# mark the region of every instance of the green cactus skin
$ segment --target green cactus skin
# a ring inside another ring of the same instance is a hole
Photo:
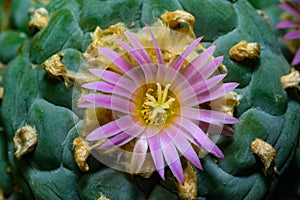
[[[251,151],[251,142],[256,138],[260,138],[271,144],[277,150],[276,167],[282,174],[292,159],[298,143],[300,112],[299,102],[289,97],[280,84],[280,77],[289,72],[289,66],[276,43],[276,38],[271,29],[246,0],[240,0],[233,3],[229,1],[210,0],[166,1],[119,0],[115,1],[81,0],[62,1],[54,0],[46,7],[50,14],[50,24],[22,44],[15,59],[8,64],[4,77],[5,94],[3,98],[2,115],[6,135],[1,134],[0,141],[1,146],[0,175],[6,179],[0,179],[0,187],[12,191],[12,183],[16,181],[27,199],[98,199],[101,195],[114,199],[178,199],[176,183],[168,171],[166,181],[162,181],[156,173],[148,179],[134,176],[108,168],[91,157],[87,160],[91,170],[87,172],[81,172],[74,161],[72,143],[78,135],[76,128],[82,123],[82,116],[76,116],[72,111],[72,88],[66,88],[63,83],[49,77],[43,69],[43,62],[60,51],[64,56],[62,61],[68,69],[75,71],[79,69],[83,60],[81,53],[85,50],[90,40],[89,31],[93,31],[97,25],[105,28],[118,22],[124,22],[129,26],[133,21],[138,28],[145,22],[150,24],[166,10],[184,9],[196,17],[195,32],[197,36],[204,35],[206,44],[217,43],[215,56],[224,55],[224,62],[229,72],[226,81],[240,82],[240,87],[235,91],[244,96],[234,115],[242,121],[234,126],[235,134],[218,142],[226,157],[215,164],[213,156],[208,156],[201,160],[205,171],[198,171],[198,199],[261,199],[270,198],[278,181],[275,177],[263,175],[261,162]],[[34,151],[17,160],[14,155],[13,137],[17,129],[27,124],[35,126],[38,136],[38,142]],[[245,40],[259,43],[261,47],[261,54],[259,58],[238,63],[231,60],[228,54],[230,48],[241,40]],[[2,169],[9,164],[13,174],[8,174]]]

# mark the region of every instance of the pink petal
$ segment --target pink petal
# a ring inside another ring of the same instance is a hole
[[[118,69],[124,70],[122,71],[126,72],[132,69],[133,68],[132,64],[127,61],[127,60],[117,53],[109,49],[99,47],[98,50],[98,51],[106,57],[114,64],[120,68]]]
[[[80,108],[84,108],[95,107],[95,103],[87,100],[82,99],[84,100],[81,100],[81,101],[77,103],[77,106]]]
[[[135,49],[135,51],[139,53],[142,57],[143,59],[143,63],[141,63],[141,65],[149,63],[153,63],[152,62],[148,54],[144,48],[143,46],[131,32],[127,31],[124,32],[124,33],[132,45]]]
[[[195,106],[195,105],[204,103],[210,101],[214,100],[221,97],[225,95],[237,87],[239,84],[233,82],[231,83],[227,83],[223,84],[219,87],[216,87],[209,90],[203,93],[198,95],[197,97],[198,101],[197,104],[193,105],[192,106]],[[182,100],[182,104],[187,106],[191,106],[190,104],[189,100]]]
[[[204,37],[200,37],[198,38],[191,43],[185,50],[176,60],[170,67],[171,67],[177,71],[179,70],[186,59],[189,55],[202,39]]]
[[[145,61],[141,54],[139,53],[141,53],[139,49],[135,49],[126,43],[116,38],[115,40],[132,56],[138,63],[139,65],[143,65],[149,63],[146,59]]]
[[[160,141],[162,152],[163,150],[164,157],[169,167],[173,174],[182,185],[184,183],[184,179],[182,166],[181,163],[180,158],[176,149],[171,140],[164,131],[163,129],[162,132],[160,136]]]
[[[121,87],[126,90],[127,88],[127,91],[132,91],[136,88],[132,87],[135,85],[134,82],[124,76],[122,76],[118,74],[111,71],[98,69],[90,69],[89,71],[107,82],[115,86]]]
[[[197,120],[213,124],[220,124],[218,123],[227,124],[231,124],[239,122],[239,120],[225,113],[211,110],[207,110],[194,108],[188,107],[182,107],[181,110],[181,116],[185,117],[192,120]]]
[[[122,146],[122,145],[127,143],[134,139],[134,137],[127,134],[123,132],[122,132],[118,134],[112,138],[111,138],[100,146],[100,147],[97,148],[100,149],[104,149],[111,148],[115,146]]]
[[[297,51],[293,60],[292,63],[293,66],[299,64],[300,62],[300,47]]]
[[[158,64],[156,78],[157,82],[161,83],[162,85],[171,84],[171,86],[173,85],[172,83],[179,73],[173,69],[169,67],[164,65]]]
[[[126,144],[143,133],[145,129],[140,122],[136,122],[136,123],[126,130],[125,130],[112,138],[111,137],[108,141],[101,145],[99,149],[112,148],[110,147],[117,146],[121,146]]]
[[[151,63],[147,64],[146,64],[141,67],[143,71],[143,75],[141,76],[144,76],[144,79],[141,80],[143,80],[147,83],[155,83],[156,81],[157,70],[157,66],[155,64]]]
[[[189,76],[194,75],[194,73],[200,73],[201,71],[200,69],[206,64],[213,54],[216,47],[215,45],[212,45],[203,52],[190,63],[188,64],[186,68],[184,68],[181,72],[186,78],[191,77]]]
[[[160,146],[160,141],[159,134],[157,134],[150,137],[148,137],[148,142],[150,150],[154,164],[160,176],[163,180],[165,180],[164,173],[164,162],[162,150]]]
[[[165,64],[162,53],[158,45],[156,40],[150,27],[146,24],[145,25],[152,39],[157,55],[158,59],[158,63],[163,65]]]
[[[131,96],[131,93],[120,87],[116,87],[113,85],[105,82],[99,81],[97,82],[88,83],[83,85],[82,86],[82,87],[87,89],[96,90],[101,92],[115,94],[128,98],[128,96]]]
[[[233,133],[233,129],[230,127],[226,125],[222,124],[212,124],[205,122],[199,121],[199,126],[204,132],[208,132],[210,134],[218,134],[218,135],[220,134],[226,136],[231,136]]]
[[[93,103],[94,107],[101,107],[125,113],[132,114],[133,114],[133,110],[132,110],[135,106],[129,99],[125,99],[114,95],[94,94],[86,94],[88,95],[83,95],[82,98],[84,100]],[[83,107],[82,104],[81,105],[79,101],[78,105],[79,107]]]
[[[218,57],[208,63],[201,68],[200,72],[188,78],[191,84],[193,85],[196,83],[194,82],[199,82],[199,80],[204,80],[208,78],[210,76],[216,71],[218,67],[222,62],[223,60],[223,56],[219,56],[221,57]]]
[[[138,173],[140,172],[143,165],[145,161],[147,155],[148,145],[147,139],[143,137],[139,137],[135,142],[135,143],[132,156],[131,165],[131,173]]]
[[[106,124],[101,126],[90,133],[86,138],[86,140],[90,141],[99,140],[113,136],[125,130],[126,130],[134,124],[134,123],[131,117],[127,115],[125,116],[110,122]]]
[[[192,86],[196,95],[197,95],[209,90],[214,87],[224,79],[224,77],[228,74],[222,74],[215,76],[207,80],[202,81]]]
[[[204,169],[202,167],[198,156],[194,150],[191,144],[186,139],[182,134],[181,132],[172,127],[169,128],[170,131],[166,131],[169,137],[173,142],[176,146],[180,153],[197,167],[200,169]]]
[[[300,31],[299,30],[296,30],[294,31],[289,32],[283,36],[285,37],[283,38],[288,39],[299,39],[300,37]]]
[[[99,77],[102,79],[109,81],[116,82],[122,77],[121,75],[113,72],[106,69],[89,69],[90,72]]]
[[[279,9],[280,7],[281,9],[286,11],[289,12],[295,16],[299,19],[300,18],[300,14],[294,9],[287,5],[282,4],[278,5]]]
[[[193,137],[195,142],[197,142],[198,146],[203,148],[214,155],[221,158],[225,156],[223,154],[221,151],[208,137],[197,125],[190,120],[184,118],[180,118],[176,117],[175,122],[176,120],[176,126],[180,128],[185,134]]]
[[[294,22],[290,21],[282,21],[276,25],[277,30],[278,29],[285,28],[294,28],[298,26],[298,24]]]
[[[82,87],[87,89],[101,91],[101,92],[112,93],[115,88],[114,86],[108,83],[100,81],[96,81],[98,82],[93,82],[82,85]]]

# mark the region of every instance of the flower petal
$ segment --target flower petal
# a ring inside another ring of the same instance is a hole
[[[300,15],[296,10],[289,6],[287,5],[282,4],[278,5],[279,9],[280,7],[281,9],[286,11],[292,14],[298,18],[299,20],[300,16]]]
[[[134,137],[127,134],[123,132],[122,132],[118,134],[112,138],[111,138],[104,143],[99,147],[97,148],[100,149],[106,149],[111,148],[115,146],[122,146],[122,145],[127,143],[134,139]]]
[[[106,142],[99,147],[99,149],[103,149],[110,148],[114,146],[121,146],[126,144],[143,133],[145,129],[145,127],[141,126],[141,122],[137,122],[134,124],[126,130],[125,130],[112,138],[111,138]]]
[[[145,25],[152,39],[157,55],[158,59],[158,64],[162,64],[163,65],[165,64],[162,53],[159,46],[158,45],[156,40],[150,27],[146,24]]]
[[[91,132],[85,139],[89,141],[99,140],[113,136],[125,130],[126,130],[134,124],[134,123],[131,117],[127,115],[103,125],[96,129]]]
[[[174,63],[172,63],[170,67],[171,67],[177,71],[179,70],[186,59],[189,55],[202,39],[204,37],[200,37],[198,38],[191,43],[180,56],[176,59]]]
[[[221,56],[214,59],[205,65],[201,68],[199,73],[193,75],[188,78],[190,83],[193,85],[201,80],[205,80],[215,72],[220,64],[221,64],[223,60],[223,56]]]
[[[208,132],[210,134],[218,134],[218,135],[220,134],[226,136],[231,136],[233,133],[233,129],[230,127],[226,125],[222,124],[212,124],[205,122],[199,121],[199,126],[204,132]]]
[[[288,39],[299,39],[300,37],[300,31],[299,30],[296,30],[294,31],[289,32],[283,36],[285,37],[283,38]]]
[[[98,82],[93,82],[82,85],[82,87],[87,89],[101,91],[101,92],[112,93],[115,88],[116,87],[108,83],[101,81],[96,81]]]
[[[148,145],[147,139],[144,137],[139,137],[135,142],[135,143],[132,156],[131,165],[131,173],[138,173],[140,172],[143,165],[145,161],[147,155]]]
[[[180,72],[187,78],[190,77],[192,75],[194,75],[194,73],[200,73],[201,68],[207,63],[213,54],[216,47],[215,45],[212,45],[203,52],[190,63]]]
[[[189,135],[189,137],[193,137],[195,142],[197,142],[197,146],[202,147],[209,152],[218,157],[223,158],[224,156],[220,149],[211,141],[208,137],[195,123],[190,120],[189,119],[176,117],[176,119],[174,119],[176,122],[176,126],[180,128],[185,134]]]
[[[204,169],[202,167],[198,156],[194,150],[191,144],[186,139],[178,129],[174,128],[174,126],[170,127],[168,127],[169,131],[167,130],[166,132],[169,137],[173,142],[176,146],[180,153],[197,167],[200,169]]]
[[[122,76],[118,74],[111,71],[99,69],[90,69],[89,71],[107,82],[115,86],[121,87],[125,89],[127,89],[127,91],[133,91],[134,89],[133,84],[134,86],[134,82],[124,76]]]
[[[124,34],[125,34],[127,38],[135,49],[135,51],[139,53],[141,55],[143,62],[139,64],[141,64],[141,65],[149,63],[153,63],[152,62],[148,54],[141,43],[138,40],[130,31],[125,31]]]
[[[127,60],[117,53],[109,49],[105,48],[98,47],[98,51],[106,57],[114,64],[120,68],[118,69],[124,70],[122,71],[126,72],[132,69],[133,68],[132,64],[127,61]]]
[[[285,28],[294,28],[298,26],[298,24],[294,22],[290,21],[282,21],[276,25],[277,30],[278,29]]]
[[[197,83],[192,86],[193,90],[196,95],[204,92],[209,90],[210,89],[214,87],[220,82],[223,80],[226,75],[227,74],[222,74],[215,76],[207,80],[204,80]],[[182,91],[184,97],[188,97],[189,96],[189,92],[188,88],[187,88]]]
[[[116,38],[115,40],[132,56],[138,63],[139,65],[143,65],[149,63],[146,59],[145,61],[144,58],[140,55],[140,51],[142,50],[136,49],[135,49],[126,43],[121,40],[120,40]]]
[[[194,108],[188,107],[185,107],[181,108],[181,116],[188,118],[186,119],[197,120],[213,124],[220,124],[218,123],[225,124],[231,124],[239,122],[239,120],[225,113],[211,110],[207,110]]]
[[[181,184],[185,183],[184,182],[184,179],[182,166],[181,163],[180,158],[176,149],[170,138],[169,138],[164,130],[161,131],[160,140],[161,148],[163,152],[165,160],[166,160],[167,164],[174,175]]]
[[[124,89],[120,87],[116,87],[113,85],[102,81],[98,81],[98,82],[87,83],[87,84],[82,85],[82,87],[88,89],[95,90],[106,93],[117,94],[124,97],[128,98],[128,96],[131,96],[131,92],[129,92]]]
[[[198,103],[200,104],[209,101],[214,100],[221,97],[225,95],[237,87],[240,84],[232,82],[231,83],[227,83],[223,84],[219,87],[214,88],[204,93],[198,95]]]
[[[296,53],[292,62],[292,64],[293,66],[299,64],[300,62],[300,48],[299,48]]]
[[[85,101],[89,101],[87,102],[93,103],[93,107],[101,107],[117,111],[129,114],[133,114],[133,113],[132,109],[136,106],[128,99],[125,99],[114,95],[94,94],[86,94],[88,95],[83,95],[82,98]],[[79,106],[77,107],[83,107],[83,106],[80,101],[77,105]]]
[[[162,150],[160,146],[160,141],[159,134],[156,134],[151,137],[148,137],[148,142],[150,150],[154,164],[160,176],[163,180],[165,180],[164,173],[164,166],[165,168],[164,162]]]

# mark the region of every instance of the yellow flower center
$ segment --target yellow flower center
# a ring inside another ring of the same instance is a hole
[[[156,83],[157,89],[156,94],[152,88],[149,88],[146,93],[145,96],[143,104],[142,103],[141,115],[146,124],[148,124],[156,126],[163,126],[166,122],[170,116],[174,114],[173,108],[173,104],[176,99],[169,95],[169,89],[171,85],[167,84],[163,90],[162,87],[160,83]]]

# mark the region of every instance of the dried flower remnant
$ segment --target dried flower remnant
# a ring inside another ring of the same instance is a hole
[[[49,22],[49,20],[48,11],[44,8],[39,8],[35,10],[28,25],[29,27],[29,28],[33,29],[35,28],[39,30],[40,30],[47,26]]]
[[[276,153],[276,150],[268,143],[262,140],[257,138],[252,142],[251,147],[252,152],[259,156],[264,165],[264,172],[265,176],[267,174],[267,170],[271,167],[275,167]],[[277,171],[276,168],[275,169],[275,171]]]
[[[116,38],[117,43],[127,52],[125,57],[110,49],[99,47],[98,51],[113,63],[119,70],[113,71],[108,68],[89,69],[90,72],[99,77],[99,81],[85,84],[81,87],[94,91],[92,93],[83,95],[77,106],[84,108],[93,108],[101,107],[110,110],[114,113],[114,120],[100,126],[88,134],[85,139],[91,142],[103,141],[97,148],[101,150],[112,149],[118,147],[122,148],[128,144],[132,145],[131,154],[132,154],[129,173],[145,173],[142,169],[149,156],[160,176],[164,179],[165,162],[181,185],[184,183],[184,175],[180,158],[181,155],[198,168],[202,169],[199,158],[193,146],[202,148],[219,158],[225,157],[221,151],[199,126],[199,121],[204,126],[219,128],[239,121],[235,118],[222,112],[201,108],[203,104],[213,101],[225,95],[237,87],[238,83],[229,83],[221,84],[222,79],[227,75],[222,74],[216,75],[214,73],[222,62],[223,57],[212,58],[216,45],[211,46],[201,54],[194,57],[190,62],[186,62],[189,56],[198,45],[202,37],[195,40],[172,62],[166,63],[155,34],[163,32],[172,32],[168,28],[164,27],[159,31],[154,32],[148,27],[141,30],[142,34],[138,33],[136,35],[147,35],[152,41],[157,58],[154,63],[148,53],[150,47],[146,49],[133,33],[129,31],[123,32],[130,44]],[[132,58],[127,60],[128,54]]]
[[[102,196],[97,199],[100,200],[110,200],[112,199],[105,197],[107,196],[102,195]]]
[[[252,59],[258,57],[260,54],[260,45],[257,43],[248,43],[247,41],[243,40],[241,41],[230,49],[229,54],[230,58],[238,62],[240,62],[244,60],[245,59]]]
[[[186,34],[193,38],[196,38],[193,31],[192,31],[194,26],[195,20],[194,16],[189,13],[188,13],[183,10],[175,10],[177,11],[170,12],[168,11],[164,13],[161,17],[163,21],[170,29],[178,31],[184,34]]]
[[[239,105],[242,98],[242,96],[241,95],[237,93],[232,91],[233,92],[230,92],[223,97],[215,101],[214,103],[216,106],[216,110],[223,112],[229,115],[233,116],[234,112],[234,109]],[[221,101],[225,103],[223,103],[219,102]]]
[[[80,170],[84,171],[88,171],[89,169],[89,167],[86,161],[90,154],[89,146],[88,142],[81,138],[82,137],[78,137],[74,139],[73,143],[74,153],[74,157],[75,161],[80,169]]]
[[[75,73],[72,71],[68,70],[64,64],[62,63],[62,59],[63,55],[59,53],[55,54],[50,58],[51,59],[45,61],[44,64],[44,68],[47,73],[52,77],[59,80],[60,81],[64,81],[66,87],[71,87],[69,86],[73,85],[75,78]]]
[[[291,68],[291,70],[290,74],[285,75],[281,77],[281,83],[284,89],[291,88],[296,88],[300,90],[300,72],[294,68]]]
[[[2,100],[4,91],[4,88],[2,87],[0,87],[0,100]]]
[[[17,159],[19,159],[25,154],[29,153],[33,151],[36,145],[37,141],[37,136],[35,128],[28,125],[25,126],[17,130],[13,139],[14,144],[15,148],[15,152],[14,155],[15,155]]]
[[[197,191],[198,187],[197,182],[196,169],[191,163],[187,162],[187,167],[183,170],[185,182],[181,185],[178,186],[178,192],[180,199],[189,200],[193,200],[197,199]]]
[[[4,192],[0,187],[0,200],[5,200]]]
[[[283,5],[282,3],[278,7],[292,15],[282,21],[276,25],[277,30],[278,29],[289,29],[288,33],[284,34],[284,39],[295,41],[300,39],[300,12],[300,0],[298,0],[295,2],[293,2],[289,0],[282,0]],[[292,44],[296,46],[296,51],[292,63],[293,66],[299,64],[300,62],[300,51],[299,44],[296,42]]]

